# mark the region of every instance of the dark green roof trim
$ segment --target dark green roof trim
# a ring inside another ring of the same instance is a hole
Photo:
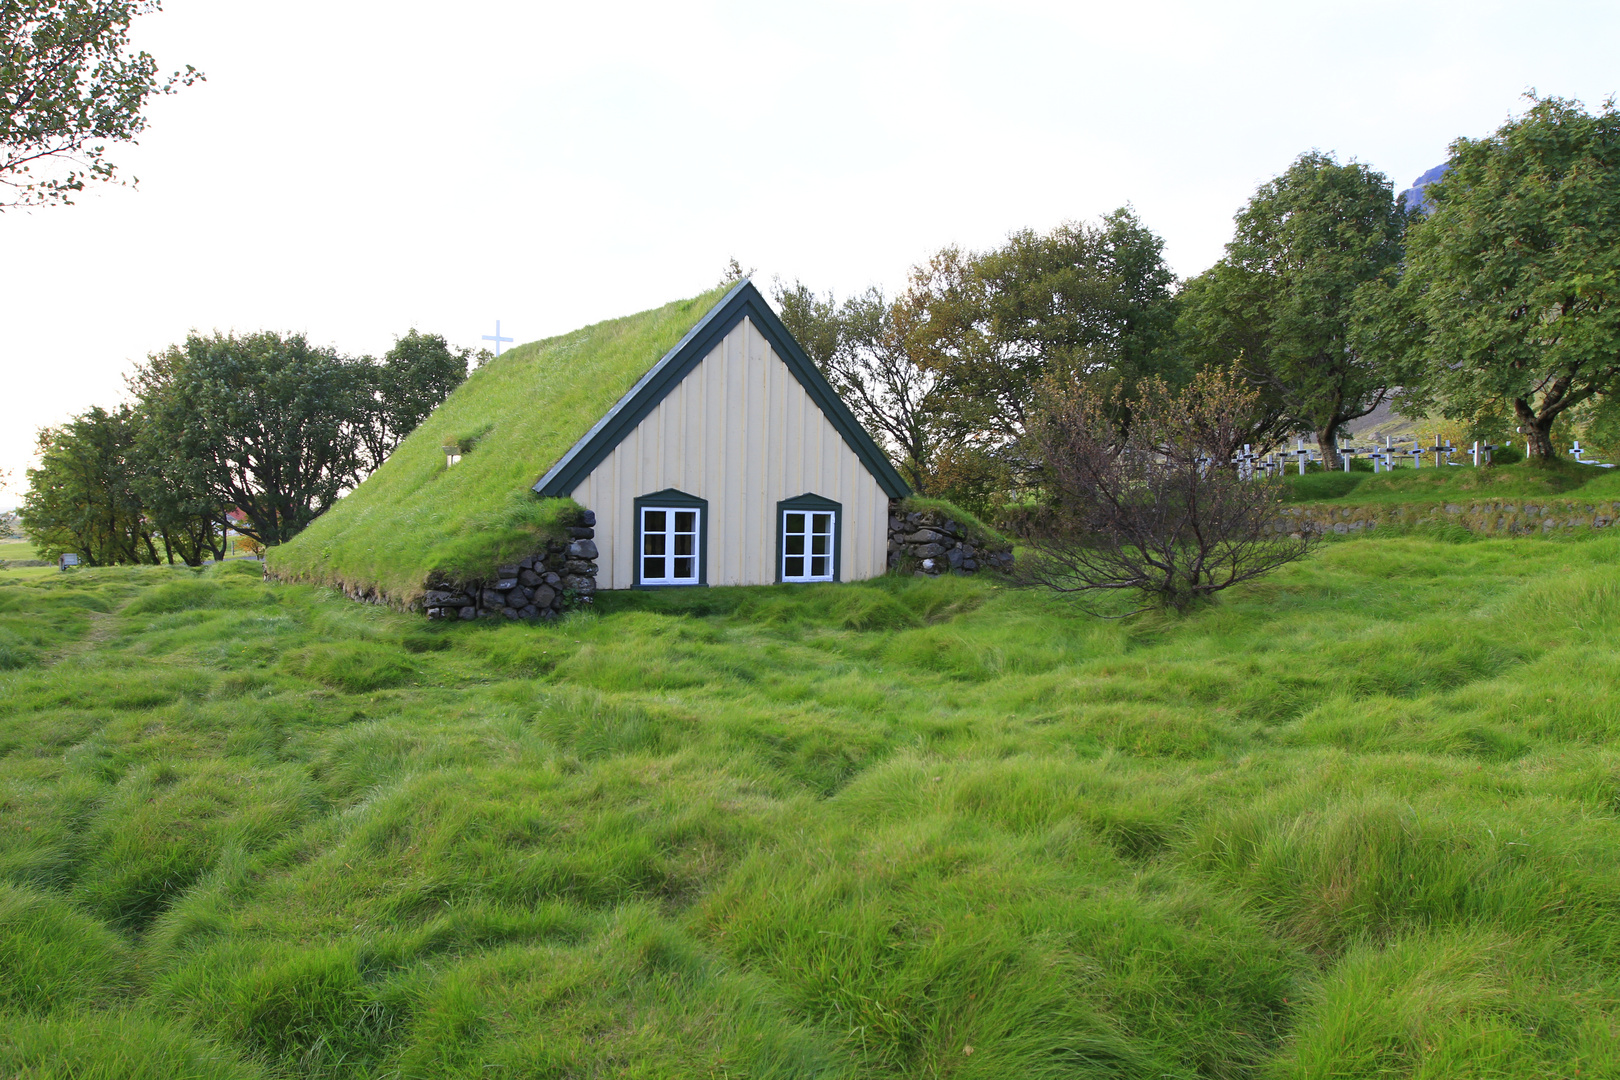
[[[542,497],[563,497],[571,493],[670,392],[743,318],[748,317],[890,498],[905,498],[912,491],[821,373],[815,367],[753,284],[746,278],[738,283],[662,358],[533,486]]]

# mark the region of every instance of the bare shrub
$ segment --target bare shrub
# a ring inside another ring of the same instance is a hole
[[[1068,593],[1125,591],[1146,601],[1129,614],[1155,606],[1184,610],[1229,587],[1248,581],[1306,555],[1315,537],[1273,532],[1282,492],[1281,479],[1245,478],[1229,459],[1257,406],[1256,394],[1232,371],[1208,370],[1178,393],[1156,378],[1143,383],[1126,427],[1109,397],[1077,379],[1049,386],[1044,407],[1030,434],[1045,466],[1046,503],[1026,524],[1027,551],[1014,574],[1023,583]]]

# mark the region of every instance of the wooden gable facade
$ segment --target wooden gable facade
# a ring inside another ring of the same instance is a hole
[[[598,589],[692,585],[751,585],[788,581],[855,580],[879,576],[887,570],[889,500],[910,494],[906,484],[749,281],[740,282],[534,485],[541,496],[569,496],[596,515]]]

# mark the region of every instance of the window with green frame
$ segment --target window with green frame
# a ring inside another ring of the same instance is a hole
[[[833,582],[841,579],[841,504],[817,495],[808,493],[777,503],[777,555],[776,578],[777,582]]]
[[[672,488],[634,499],[635,547],[634,584],[638,587],[674,587],[706,584],[707,501]]]

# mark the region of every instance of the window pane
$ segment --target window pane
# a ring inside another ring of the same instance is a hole
[[[789,578],[801,578],[805,576],[804,570],[805,560],[802,556],[785,558],[784,577]]]
[[[784,537],[785,554],[798,556],[805,554],[805,538],[803,534],[789,534]]]
[[[814,555],[826,555],[830,553],[830,536],[822,534],[816,534],[812,536],[812,544],[811,553]]]
[[[805,524],[806,515],[802,513],[789,513],[785,515],[786,519],[785,529],[788,534],[797,533],[802,534],[806,531]]]
[[[643,555],[664,555],[666,551],[666,536],[663,532],[655,533],[643,533]]]
[[[667,528],[667,512],[663,510],[644,510],[643,531],[664,532]]]
[[[829,559],[825,556],[816,556],[811,559],[812,569],[811,576],[816,577],[830,577]]]
[[[694,535],[677,533],[673,539],[673,553],[677,556],[690,556],[694,554]]]
[[[676,579],[695,579],[696,575],[695,564],[695,558],[674,558],[674,569],[672,577]]]
[[[821,534],[830,534],[831,528],[832,515],[828,513],[819,513],[814,515],[814,532]]]
[[[665,559],[659,558],[645,558],[643,564],[642,577],[644,581],[662,580],[664,576]]]
[[[676,511],[674,515],[676,531],[690,533],[696,531],[696,511]]]

